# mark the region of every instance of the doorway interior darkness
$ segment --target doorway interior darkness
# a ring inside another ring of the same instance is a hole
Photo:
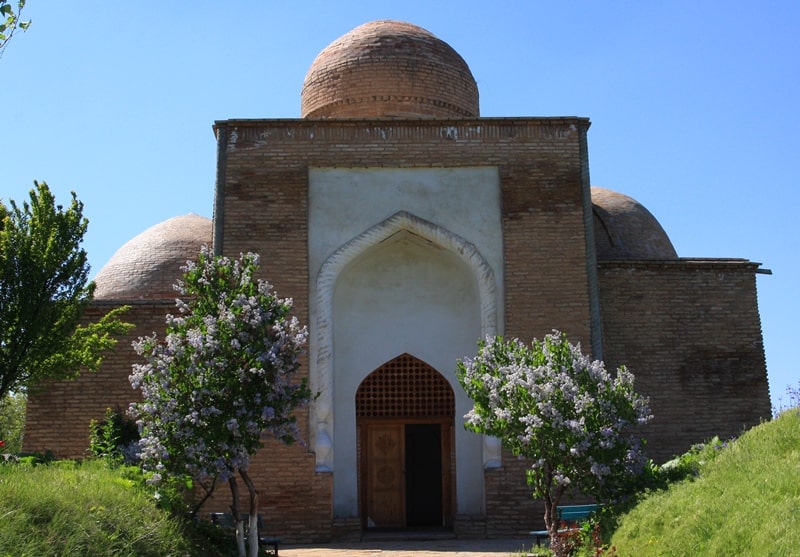
[[[432,424],[405,424],[406,526],[443,526],[442,499],[442,460],[441,456],[442,442],[442,425],[438,423]]]
[[[453,436],[454,394],[447,380],[428,364],[408,354],[403,354],[381,366],[364,379],[356,394],[356,410],[360,457],[359,468],[360,511],[364,528],[452,527],[454,450]]]

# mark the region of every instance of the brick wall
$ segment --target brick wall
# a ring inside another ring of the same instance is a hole
[[[646,453],[657,462],[663,462],[687,450],[691,445],[717,435],[724,439],[736,435],[770,417],[770,404],[755,281],[756,264],[741,260],[680,260],[661,262],[602,262],[599,266],[599,277],[604,359],[610,371],[623,364],[636,374],[636,391],[650,397],[654,420],[642,433],[647,438]],[[503,470],[487,470],[485,474],[486,506],[486,532],[489,537],[523,535],[533,529],[543,529],[543,503],[532,499],[525,478],[526,462],[503,450]]]
[[[657,462],[662,462],[715,435],[725,438],[736,435],[770,417],[770,404],[762,336],[756,296],[755,274],[758,264],[740,260],[680,260],[669,262],[604,262],[599,265],[605,363],[611,370],[624,363],[635,375],[637,391],[649,397],[654,417],[646,432],[648,454]]]
[[[132,340],[157,332],[162,335],[164,328],[164,315],[174,310],[174,300],[131,303],[131,309],[122,316],[123,320],[137,325],[127,335],[120,339],[114,350],[107,355],[99,370],[95,373],[84,373],[72,381],[51,382],[45,389],[30,394],[28,400],[24,441],[24,451],[52,451],[57,457],[78,458],[85,456],[89,445],[89,424],[92,419],[99,421],[103,419],[107,408],[126,410],[131,402],[138,400],[138,392],[133,390],[128,380],[133,362],[141,361],[131,347]],[[84,315],[87,322],[95,322],[113,308],[125,304],[109,302],[95,302]]]
[[[533,499],[526,478],[527,461],[513,456],[510,451],[503,449],[503,469],[487,469],[484,474],[485,482],[487,526],[487,537],[502,537],[525,536],[532,530],[544,528],[544,505],[542,501]]]

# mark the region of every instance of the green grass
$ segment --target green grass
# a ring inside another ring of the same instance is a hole
[[[749,430],[739,439],[721,451],[718,457],[704,466],[697,478],[672,485],[668,490],[654,493],[643,499],[632,511],[622,518],[611,540],[620,555],[634,557],[663,556],[800,556],[800,410],[796,409],[784,413],[777,419]]]
[[[621,557],[678,556],[750,556],[769,557],[800,556],[800,408],[784,412],[779,418],[754,428],[719,452],[717,457],[701,466],[698,477],[672,484],[668,490],[651,493],[622,518],[611,542]],[[231,545],[210,531],[199,529],[159,508],[150,489],[144,486],[136,470],[111,468],[101,461],[74,462],[66,461],[44,465],[0,464],[0,557],[97,556],[131,557],[210,556],[228,553]],[[212,546],[229,548],[212,551]]]
[[[92,461],[81,463],[64,461],[43,465],[0,465],[0,557],[84,556],[147,557],[206,555],[204,540],[197,537],[188,523],[159,508],[150,489],[144,486],[137,471],[110,468],[102,462]]]

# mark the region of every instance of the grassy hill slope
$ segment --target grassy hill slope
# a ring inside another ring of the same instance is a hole
[[[90,461],[82,463],[66,461],[36,466],[0,464],[0,557],[13,556],[40,557],[73,555],[77,556],[152,557],[210,555],[198,545],[206,540],[192,536],[187,524],[156,505],[153,491],[144,487],[138,472],[107,468],[103,463]]]
[[[800,556],[800,408],[784,412],[778,419],[751,429],[704,467],[697,478],[673,485],[667,491],[655,493],[645,499],[623,518],[611,541],[621,555],[638,557],[657,556]]]

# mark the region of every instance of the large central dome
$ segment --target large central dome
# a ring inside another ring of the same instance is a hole
[[[453,48],[423,28],[408,23],[388,20],[380,20],[363,24],[331,43],[316,57],[305,77],[301,97],[301,116],[305,118],[322,118],[427,117],[442,118],[479,116],[478,91],[476,83],[469,68],[463,59]]]

